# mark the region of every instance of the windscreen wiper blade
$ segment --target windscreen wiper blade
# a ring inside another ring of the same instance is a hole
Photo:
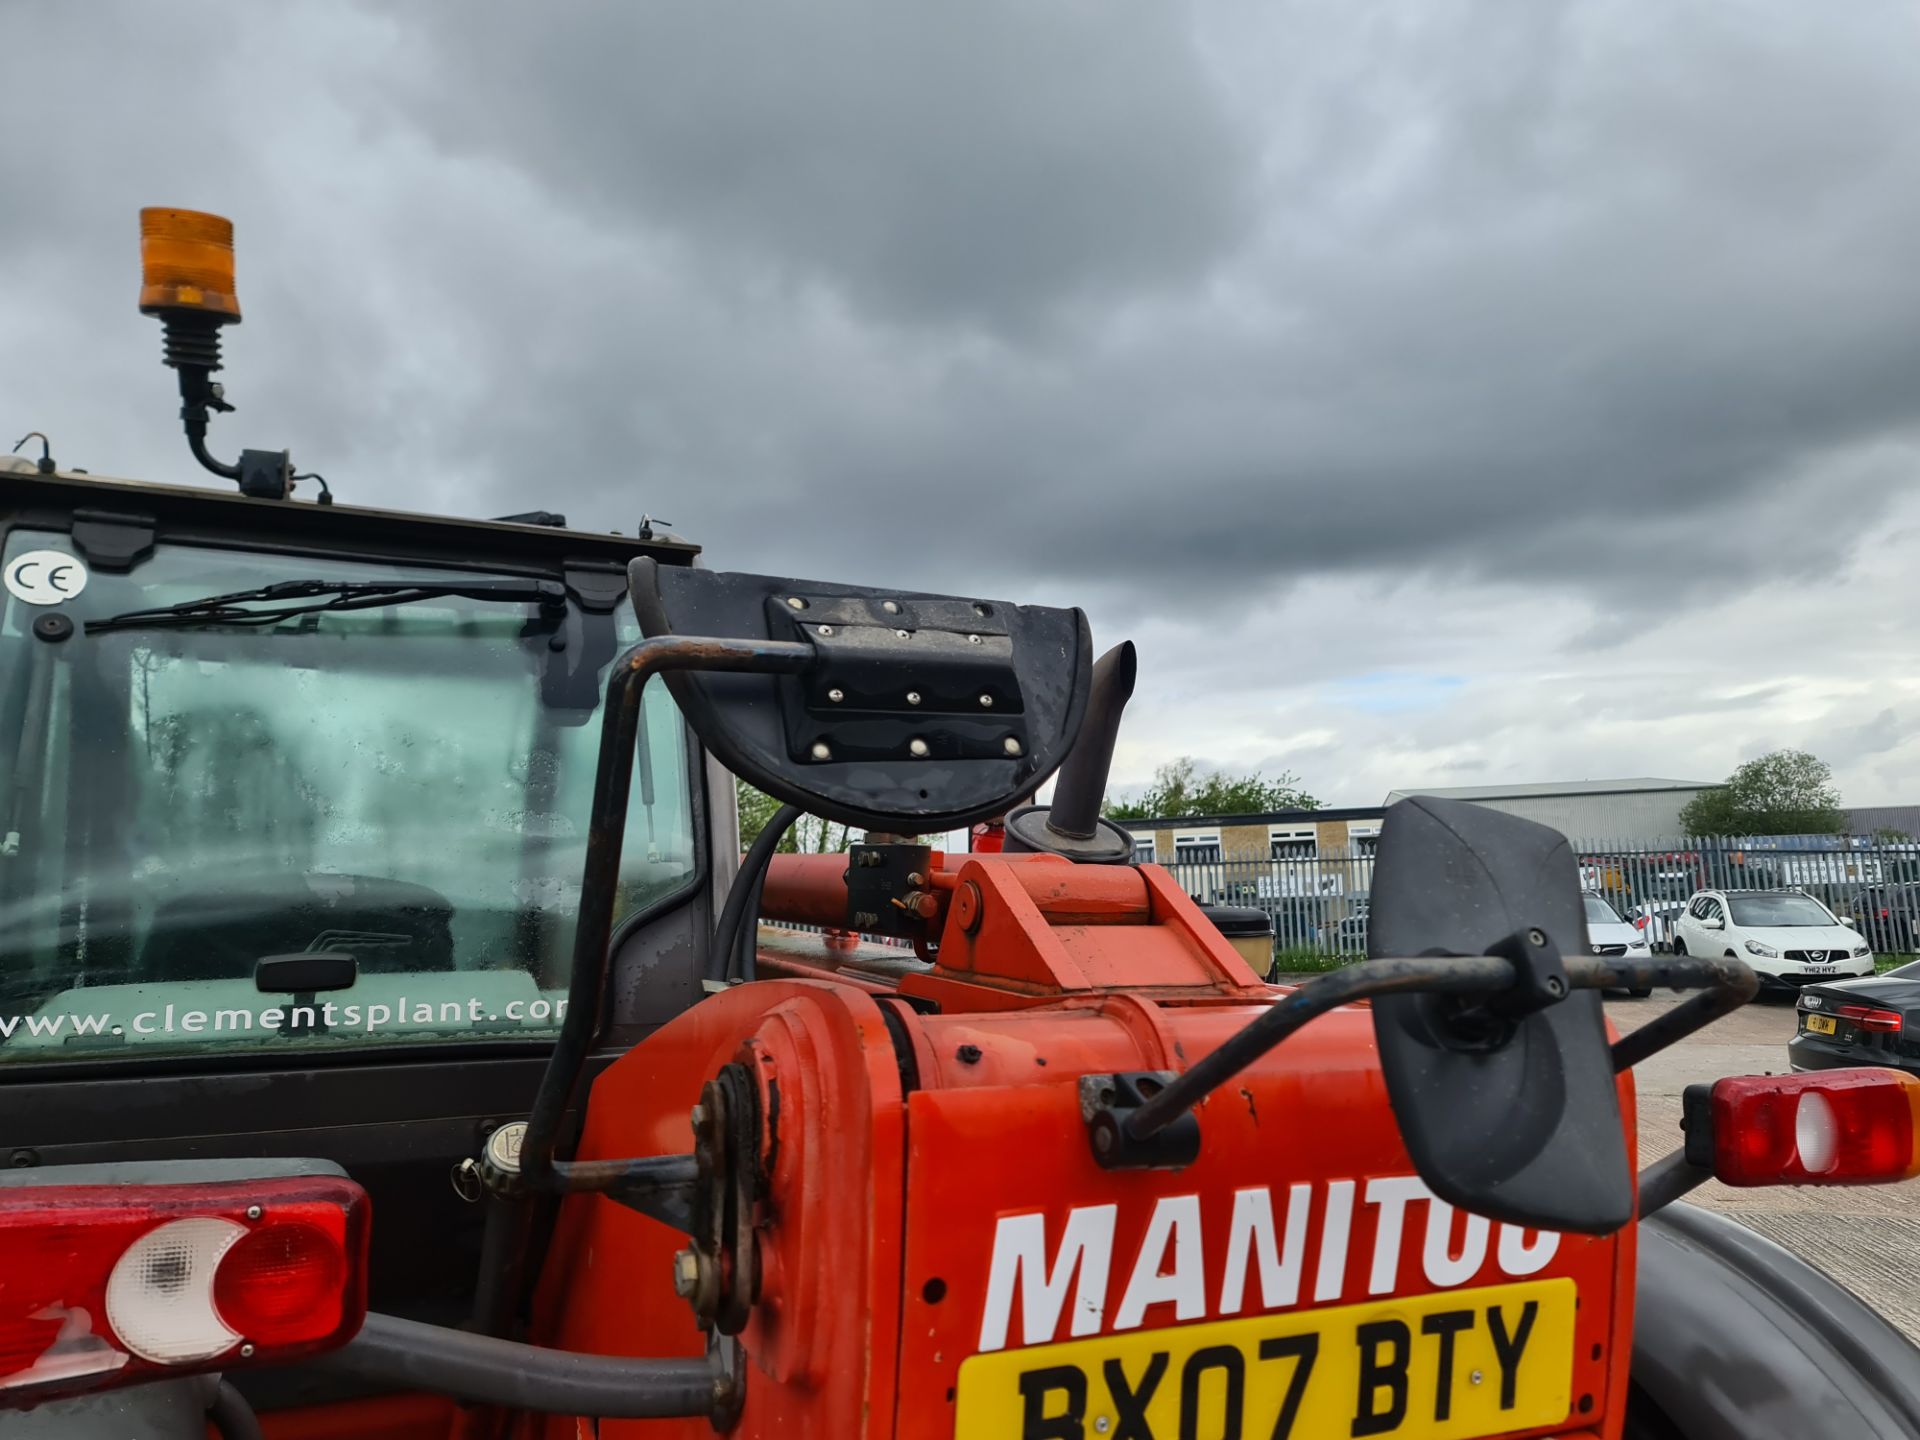
[[[434,598],[455,597],[504,602],[532,602],[550,610],[564,610],[568,601],[565,584],[552,580],[447,580],[429,579],[383,582],[354,582],[305,579],[285,581],[255,589],[182,602],[174,605],[126,612],[83,624],[88,635],[118,629],[215,625],[267,626],[298,615],[385,607]]]

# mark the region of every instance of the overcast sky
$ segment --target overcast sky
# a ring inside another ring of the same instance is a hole
[[[139,206],[212,208],[236,220],[244,326],[230,335],[217,449],[288,446],[345,500],[477,515],[556,507],[581,527],[628,529],[650,511],[729,567],[1086,606],[1098,641],[1137,640],[1144,674],[1115,775],[1135,783],[1181,752],[1217,767],[1291,769],[1326,804],[1376,804],[1391,787],[1652,775],[1714,779],[1767,748],[1797,744],[1833,762],[1850,804],[1920,802],[1920,564],[1920,19],[1896,3],[1229,5],[1070,3],[284,4],[0,2],[0,425],[50,431],[63,465],[211,485],[185,454],[156,325],[135,313]]]

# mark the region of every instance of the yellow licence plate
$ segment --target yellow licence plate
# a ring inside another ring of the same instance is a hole
[[[1223,1436],[1310,1440],[1329,1435],[1464,1440],[1556,1423],[1570,1413],[1576,1286],[1562,1278],[1308,1311],[1266,1315],[974,1355],[960,1365],[957,1388],[956,1440],[1163,1440]]]
[[[1830,1016],[1809,1014],[1804,1017],[1804,1022],[1807,1030],[1812,1033],[1830,1035],[1836,1033],[1837,1025],[1835,1018]]]

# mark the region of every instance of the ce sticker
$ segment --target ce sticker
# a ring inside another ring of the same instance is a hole
[[[52,550],[36,550],[24,554],[4,565],[4,582],[8,592],[27,603],[37,605],[57,605],[80,594],[86,586],[88,573],[83,564],[72,555]]]

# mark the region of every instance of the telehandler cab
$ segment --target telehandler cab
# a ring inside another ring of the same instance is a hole
[[[1272,986],[1098,808],[1136,657],[1124,644],[1097,658],[1080,611],[709,570],[673,535],[597,536],[550,523],[456,521],[298,501],[284,451],[221,466],[206,447],[219,326],[237,318],[229,227],[209,216],[147,211],[144,305],[166,321],[190,443],[240,494],[99,479],[31,460],[0,468],[0,699],[8,718],[0,1068],[9,1160],[0,1198],[0,1435],[368,1437],[807,1436],[873,1440],[1893,1436],[1920,1435],[1920,1353],[1846,1291],[1733,1222],[1673,1201],[1709,1177],[1740,1185],[1874,1183],[1916,1174],[1917,1083],[1886,1070],[1734,1078],[1692,1091],[1674,1152],[1638,1166],[1632,1066],[1751,998],[1756,980],[1737,960],[1591,955],[1575,857],[1557,831],[1453,801],[1410,799],[1388,813],[1373,875],[1368,959],[1298,986]],[[1629,1035],[1609,1029],[1599,992],[1655,984],[1690,996]],[[843,855],[773,853],[801,811],[865,832]],[[785,806],[741,858],[732,776]],[[999,851],[946,854],[916,838],[1005,818]]]

